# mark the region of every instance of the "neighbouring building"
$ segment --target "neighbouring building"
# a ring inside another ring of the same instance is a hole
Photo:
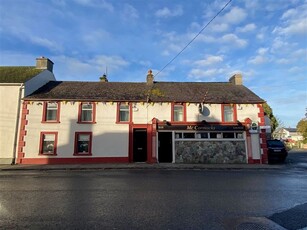
[[[277,130],[275,135],[280,139],[287,141],[293,142],[302,141],[303,139],[303,137],[299,132],[298,133],[296,128],[282,128],[278,130]]]
[[[19,134],[20,120],[25,121],[20,115],[23,110],[22,99],[23,98],[31,94],[36,90],[50,81],[54,81],[55,78],[52,72],[53,64],[49,59],[42,57],[36,59],[36,66],[0,66],[0,98],[1,102],[0,111],[0,164],[9,164],[14,163],[16,156],[18,141],[22,141],[18,134],[25,135],[24,130]]]
[[[32,93],[23,98],[21,121],[17,159],[18,164],[92,163],[113,162],[136,162],[161,163],[165,162],[180,163],[267,163],[266,130],[261,128],[266,125],[263,107],[264,100],[247,88],[242,83],[242,76],[238,74],[232,76],[228,82],[155,82],[153,74],[149,71],[145,82],[109,82],[105,75],[100,82],[85,82],[51,81]]]

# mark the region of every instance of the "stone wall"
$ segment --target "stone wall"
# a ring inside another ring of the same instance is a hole
[[[246,156],[245,141],[175,141],[175,149],[176,153],[175,160],[176,163],[203,163],[207,164],[214,163],[247,163]]]

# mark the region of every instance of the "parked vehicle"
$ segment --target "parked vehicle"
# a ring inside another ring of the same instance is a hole
[[[268,162],[269,164],[276,163],[284,163],[288,153],[285,146],[283,142],[279,140],[267,140],[268,154]]]

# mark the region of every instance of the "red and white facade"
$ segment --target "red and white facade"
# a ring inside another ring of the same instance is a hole
[[[259,127],[264,125],[264,111],[261,103],[251,104],[224,104],[185,102],[176,103],[172,102],[113,101],[87,100],[50,100],[25,98],[22,107],[21,121],[17,159],[17,164],[59,164],[82,163],[111,163],[139,162],[156,163],[161,162],[184,163],[267,163],[266,132],[258,128],[251,130],[251,124],[256,123]],[[217,156],[208,157],[205,152],[211,145],[217,147],[225,148],[231,156],[225,155],[221,149],[212,150]],[[238,150],[240,157],[236,157]]]

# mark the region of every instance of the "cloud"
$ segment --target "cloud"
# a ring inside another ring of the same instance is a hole
[[[106,66],[109,69],[107,70],[112,70],[114,71],[119,69],[123,67],[125,67],[129,65],[129,62],[123,59],[122,57],[118,56],[110,56],[102,55],[98,55],[88,61],[91,66],[93,66],[98,69],[103,70],[104,70]]]
[[[217,75],[224,74],[226,70],[221,68],[206,69],[206,70],[198,68],[194,68],[189,72],[188,77],[191,79],[198,81],[206,79],[206,80],[215,81],[217,76]]]
[[[155,14],[156,17],[161,18],[166,18],[170,17],[181,16],[183,14],[183,10],[181,6],[177,6],[173,9],[172,10],[167,7],[165,7],[156,11]]]
[[[223,56],[216,56],[210,55],[211,56],[207,56],[205,59],[199,60],[194,62],[195,65],[200,66],[206,66],[213,65],[219,63],[223,61]]]
[[[258,49],[257,52],[258,55],[249,59],[248,62],[249,63],[257,65],[265,63],[269,61],[269,59],[264,55],[268,55],[267,54],[269,50],[269,48],[264,48],[262,47]]]
[[[52,51],[62,51],[63,49],[60,44],[57,43],[49,40],[49,39],[44,38],[35,36],[30,36],[29,38],[32,43],[46,48]]]
[[[226,44],[231,46],[229,47],[233,47],[244,48],[248,44],[247,40],[239,38],[237,35],[230,33],[231,34],[226,34],[221,37],[217,36],[213,36],[205,34],[201,34],[198,36],[196,41],[200,41],[202,42],[209,43]],[[196,35],[194,34],[189,34],[189,37],[192,38]]]
[[[124,7],[122,15],[124,19],[125,18],[138,19],[139,17],[139,15],[137,9],[133,7],[133,6],[129,4],[125,4]]]
[[[245,19],[247,16],[247,14],[244,9],[237,7],[233,7],[230,11],[223,16],[220,20],[226,22],[230,24],[236,24],[240,23],[245,20]]]
[[[301,35],[306,36],[307,26],[307,19],[306,21],[307,15],[307,6],[306,1],[305,3],[298,7],[287,10],[281,17],[281,21],[283,22],[283,25],[275,27],[273,31],[273,33],[275,33],[281,35],[289,35],[287,36],[296,35]]]
[[[109,11],[112,12],[114,11],[114,8],[112,4],[107,2],[108,1],[102,0],[73,0],[77,3],[84,6],[95,8],[101,8]]]
[[[222,36],[220,40],[220,42],[225,43],[226,43],[237,46],[238,47],[243,48],[247,45],[247,41],[243,39],[238,38],[235,34],[227,34],[223,36]]]
[[[252,58],[248,60],[248,64],[249,63],[257,65],[262,64],[268,61],[266,57],[260,55],[256,55],[258,56],[252,57]]]
[[[106,40],[111,38],[111,34],[106,31],[99,29],[95,30],[88,31],[87,33],[84,33],[84,37],[83,35],[82,39],[87,45],[94,46],[101,44],[101,40],[106,41]]]
[[[239,27],[235,30],[238,32],[242,33],[251,32],[255,30],[256,29],[256,25],[253,23],[249,23],[251,24],[248,24],[243,27]]]

